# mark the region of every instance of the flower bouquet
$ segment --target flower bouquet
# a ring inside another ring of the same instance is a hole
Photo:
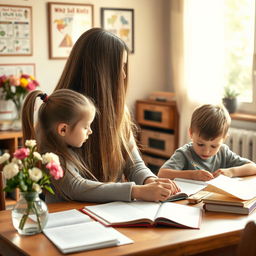
[[[34,140],[28,140],[24,143],[26,147],[15,150],[12,160],[9,153],[4,153],[0,158],[0,164],[4,165],[2,171],[6,180],[6,184],[4,190],[6,192],[11,192],[17,188],[19,189],[21,198],[12,211],[12,218],[14,226],[20,234],[34,234],[42,231],[43,227],[46,225],[48,214],[47,206],[38,196],[42,191],[42,189],[45,189],[51,193],[55,194],[50,185],[50,180],[51,176],[56,180],[63,177],[63,169],[61,168],[58,156],[53,153],[48,153],[41,155],[37,152],[36,141]]]
[[[38,85],[39,87],[39,84],[35,78],[33,76],[25,74],[23,74],[19,77],[17,77],[13,75],[9,75],[9,76],[4,75],[0,76],[0,88],[1,92],[0,94],[2,99],[7,100],[12,100],[15,106],[17,113],[17,119],[21,118],[20,117],[20,112],[23,100],[26,94],[30,91],[31,91],[35,90]]]

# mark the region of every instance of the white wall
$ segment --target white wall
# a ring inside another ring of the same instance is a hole
[[[127,8],[134,8],[135,32],[135,53],[130,55],[129,76],[129,88],[127,100],[128,105],[133,109],[135,100],[147,97],[150,92],[164,90],[168,88],[167,73],[167,60],[166,51],[167,43],[165,34],[166,28],[166,24],[164,14],[167,12],[165,7],[168,1],[162,0],[78,0],[60,0],[51,2],[86,3],[94,5],[94,27],[100,27],[100,7]],[[0,57],[1,64],[18,63],[36,63],[36,78],[40,83],[41,89],[49,93],[53,90],[57,82],[65,64],[65,60],[50,60],[48,54],[48,37],[47,14],[47,0],[0,0],[0,4],[32,6],[33,24],[33,56],[26,57],[22,56]]]

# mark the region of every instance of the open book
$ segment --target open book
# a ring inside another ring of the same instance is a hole
[[[49,218],[46,226],[43,231],[46,236],[51,240],[62,253],[68,253],[102,248],[126,244],[133,243],[133,241],[116,230],[112,228],[107,228],[99,223],[94,221],[89,217],[77,210],[73,209],[71,210],[63,211],[49,214]]]
[[[235,178],[231,178],[223,175],[219,175],[219,176],[209,181],[204,182],[195,180],[176,178],[174,180],[176,184],[181,188],[181,192],[171,196],[167,201],[172,201],[184,199],[198,192],[203,189],[207,191],[214,192],[227,195],[228,196],[238,198],[242,200],[249,200],[256,197],[256,179],[249,179],[243,180]]]
[[[159,224],[179,227],[186,228],[199,228],[201,220],[201,208],[192,207],[175,203],[167,202],[162,203],[154,202],[137,201],[133,202],[118,202],[120,201],[103,204],[83,207],[85,208],[81,210],[93,218],[97,220],[106,226],[118,227],[127,226],[153,226]]]
[[[175,201],[185,199],[190,196],[200,191],[206,187],[207,185],[207,183],[202,181],[193,180],[180,178],[175,178],[174,181],[177,184],[181,191],[170,197],[165,201],[170,201],[168,202]]]
[[[228,196],[237,198],[243,200],[249,200],[255,197],[256,197],[256,179],[250,179],[242,180],[234,178],[230,178],[226,176],[222,175],[221,175],[217,177],[216,178],[206,182],[207,186],[205,190],[212,192],[215,192],[220,194],[224,194]]]

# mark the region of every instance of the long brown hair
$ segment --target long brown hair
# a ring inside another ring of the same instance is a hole
[[[87,164],[89,168],[98,179],[102,181],[115,181],[120,174],[127,160],[132,160],[130,143],[133,125],[131,121],[130,114],[125,104],[125,100],[127,88],[127,83],[128,75],[124,80],[122,76],[123,54],[129,50],[123,41],[115,35],[100,28],[93,28],[82,34],[75,44],[71,52],[59,81],[55,89],[68,88],[88,96],[93,99],[96,106],[100,113],[95,119],[92,125],[93,133],[87,143],[83,145],[82,154],[84,159],[86,155]],[[128,64],[126,64],[126,73]]]
[[[71,130],[75,128],[76,124],[80,121],[84,114],[91,113],[91,111],[96,111],[94,105],[90,99],[81,94],[71,90],[65,89],[57,90],[49,96],[38,90],[33,91],[28,94],[24,102],[22,110],[22,124],[23,138],[24,140],[31,139],[37,139],[38,148],[40,153],[52,152],[58,155],[64,168],[67,169],[67,160],[80,170],[91,177],[94,177],[88,171],[85,164],[81,160],[78,154],[76,154],[74,148],[74,153],[71,153],[72,149],[65,143],[57,131],[57,125],[60,123],[66,123],[70,126]],[[35,102],[38,97],[44,100],[38,111],[38,119],[35,130],[34,121],[34,114]]]

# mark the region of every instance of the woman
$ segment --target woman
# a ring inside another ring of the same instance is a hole
[[[79,173],[80,177],[80,189],[69,198],[72,200],[102,202],[119,200],[126,201],[137,199],[152,201],[165,201],[170,195],[179,191],[175,183],[167,179],[158,179],[145,165],[140,156],[135,142],[133,133],[134,127],[128,109],[125,104],[127,88],[127,81],[128,51],[127,47],[123,41],[115,35],[100,28],[93,28],[82,34],[75,44],[71,52],[57,86],[55,90],[64,88],[73,90],[81,93],[91,98],[99,112],[92,124],[92,134],[86,144],[84,144],[80,152],[82,158],[91,174],[98,180],[93,182],[85,173]],[[128,182],[121,183],[125,178]],[[89,198],[86,194],[90,194]]]

